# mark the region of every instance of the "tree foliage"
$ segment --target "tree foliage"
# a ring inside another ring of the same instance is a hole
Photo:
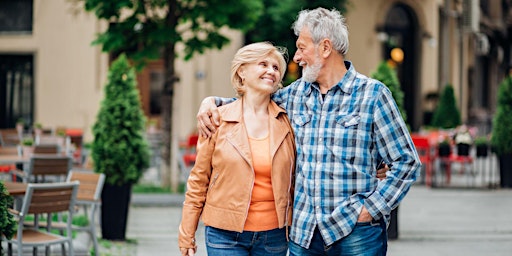
[[[498,99],[496,112],[493,119],[493,127],[492,131],[491,144],[494,151],[499,155],[508,154],[512,154],[512,84],[512,75],[508,75],[500,84],[498,95]]]
[[[269,41],[277,45],[286,47],[291,54],[296,51],[295,42],[296,38],[291,27],[297,16],[299,11],[305,9],[313,9],[319,7],[323,7],[328,9],[337,8],[342,14],[347,11],[348,0],[335,1],[329,0],[282,0],[278,1],[272,0],[262,0],[265,8],[261,17],[259,18],[256,26],[246,34],[246,39],[247,43],[263,41]]]
[[[387,86],[391,92],[394,99],[405,122],[407,120],[407,116],[406,112],[404,108],[404,94],[401,88],[400,83],[398,79],[396,71],[385,61],[384,61],[379,64],[376,71],[371,74],[371,77],[381,82]]]
[[[11,239],[15,233],[16,229],[16,222],[13,216],[8,211],[12,204],[13,199],[7,192],[3,182],[0,181],[0,238],[3,234],[7,239]],[[0,250],[0,254],[2,253]]]
[[[461,124],[461,118],[460,111],[457,106],[453,87],[451,84],[447,84],[444,88],[443,92],[441,93],[439,102],[434,112],[431,125],[434,127],[442,128],[446,129],[450,128],[454,128]]]
[[[121,54],[119,58],[112,63],[108,77],[108,81],[105,87],[105,97],[102,102],[93,129],[94,140],[91,146],[91,155],[93,159],[95,172],[104,173],[106,177],[106,182],[112,185],[134,184],[139,180],[143,172],[149,165],[149,148],[144,136],[145,118],[141,108],[139,93],[136,87],[136,82],[135,71],[129,64],[125,55]]]
[[[101,45],[103,51],[116,54],[125,53],[138,69],[143,67],[148,59],[163,59],[164,65],[164,82],[161,95],[161,103],[162,139],[164,145],[161,152],[164,166],[169,168],[171,156],[172,113],[174,86],[179,79],[176,74],[175,59],[181,57],[188,61],[195,53],[202,53],[208,49],[219,49],[230,41],[221,29],[230,28],[245,31],[253,27],[263,11],[262,0],[118,0],[76,0],[85,2],[85,11],[94,12],[99,19],[109,22],[108,29],[100,34],[93,43]],[[183,56],[179,56],[176,51],[177,44],[183,45]],[[164,175],[170,174],[171,169],[163,170]],[[164,179],[163,184],[168,184],[168,180]]]
[[[184,53],[183,58],[190,59],[194,53],[203,53],[206,49],[215,48],[219,49],[230,41],[220,30],[223,26],[244,31],[252,27],[261,14],[263,7],[262,2],[257,0],[184,0],[180,1],[174,0],[84,0],[86,10],[93,12],[99,18],[110,22],[106,32],[100,33],[93,44],[100,44],[105,52],[125,52],[131,60],[143,65],[146,59],[160,59],[162,48],[175,45],[180,42],[184,44]]]

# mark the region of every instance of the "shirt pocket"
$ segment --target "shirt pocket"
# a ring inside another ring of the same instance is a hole
[[[350,164],[354,163],[356,157],[358,137],[358,130],[361,119],[359,115],[338,115],[336,118],[334,134],[332,135],[334,139],[334,143],[332,147],[333,154],[339,158],[349,162]]]
[[[295,137],[298,147],[297,146],[297,151],[299,154],[302,150],[306,150],[307,149],[301,147],[309,145],[312,139],[312,136],[314,136],[311,125],[311,119],[312,119],[311,115],[303,114],[299,114],[301,115],[294,115],[292,119],[293,120],[292,124],[295,135]]]

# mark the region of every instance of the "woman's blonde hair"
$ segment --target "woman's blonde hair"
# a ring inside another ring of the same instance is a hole
[[[287,64],[284,56],[286,55],[286,48],[277,47],[269,42],[259,42],[247,45],[239,49],[235,55],[232,61],[231,70],[231,83],[237,94],[237,96],[241,96],[245,93],[245,89],[242,83],[242,79],[239,75],[237,71],[245,64],[254,63],[264,57],[268,56],[272,56],[276,57],[279,63],[280,78],[278,88],[277,86],[276,90],[282,86],[281,83],[286,71]]]

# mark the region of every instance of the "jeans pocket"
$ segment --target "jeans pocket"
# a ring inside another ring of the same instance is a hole
[[[205,238],[207,246],[214,248],[232,248],[236,246],[239,232],[229,231],[208,226],[206,227],[205,228]]]
[[[281,254],[286,255],[286,254],[288,247],[288,241],[287,243],[285,228],[281,228],[283,229],[276,229],[269,231],[267,231],[267,234],[265,242],[265,251],[269,253],[271,253],[271,255],[279,255]]]

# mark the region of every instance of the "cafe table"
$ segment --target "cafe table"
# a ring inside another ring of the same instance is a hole
[[[12,154],[4,154],[0,155],[0,165],[18,164],[22,164],[29,163],[30,161],[30,156],[23,156]]]
[[[27,183],[17,182],[7,181],[3,181],[5,187],[8,193],[12,196],[23,196],[25,193],[28,185]]]

